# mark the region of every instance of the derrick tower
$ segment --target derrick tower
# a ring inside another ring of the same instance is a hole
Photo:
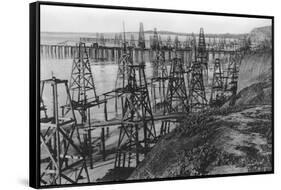
[[[118,61],[118,65],[117,78],[115,84],[115,89],[117,89],[124,88],[126,85],[126,80],[128,72],[128,65],[131,65],[133,61],[130,49],[127,47],[127,43],[125,34],[125,30],[124,28],[123,36],[122,47],[123,45],[122,52],[122,53]]]
[[[180,43],[179,38],[178,40],[178,36],[175,36],[174,45],[175,50],[178,50],[179,49],[181,44]]]
[[[188,99],[185,81],[185,75],[184,77],[185,72],[184,65],[182,59],[180,58],[175,57],[172,61],[170,71],[168,83],[166,99],[165,100],[165,105],[164,114],[169,113],[177,113],[181,112],[185,113],[189,112],[188,103]]]
[[[158,40],[158,36],[156,28],[154,29],[154,33],[152,37],[150,47],[151,45],[151,51],[150,51],[152,59],[153,73],[153,77],[157,77],[158,75],[158,69],[160,58],[162,62],[163,58],[164,57],[159,57],[162,55],[160,51],[159,41]]]
[[[100,34],[100,40],[99,38],[100,44],[100,46],[105,46],[105,38],[103,33]]]
[[[204,68],[204,70],[208,70],[208,53],[206,49],[206,45],[205,40],[204,32],[203,28],[200,28],[199,38],[198,45],[197,49],[196,62],[199,62]]]
[[[194,60],[195,62],[197,55],[197,46],[196,37],[194,33],[192,33],[192,38],[190,44],[192,51],[191,50],[192,54],[191,52],[192,56],[191,54],[191,60]]]
[[[85,43],[80,42],[76,48],[76,54],[73,60],[69,89],[70,91],[70,95],[67,99],[66,105],[63,106],[63,112],[66,117],[71,109],[71,104],[73,110],[79,113],[79,117],[77,117],[78,122],[79,126],[88,127],[88,132],[83,131],[83,141],[85,146],[84,150],[87,154],[89,156],[91,169],[93,165],[92,154],[92,143],[91,128],[92,116],[91,112],[94,107],[98,106],[105,101],[100,101],[98,96],[97,96],[94,79],[91,69],[88,55]]]
[[[123,38],[121,32],[119,35],[119,47],[122,47],[123,45]]]
[[[44,89],[50,90],[53,99],[48,100],[51,106],[51,112],[49,116],[46,114],[41,114],[40,123],[40,145],[41,149],[40,158],[40,183],[43,185],[55,185],[66,184],[87,183],[91,182],[88,173],[86,159],[79,136],[77,125],[72,103],[70,101],[70,111],[67,118],[60,114],[59,109],[61,102],[61,94],[58,93],[58,85],[63,89],[66,96],[70,99],[70,94],[67,83],[67,80],[61,80],[54,77],[51,79],[45,80],[41,82],[41,90],[40,94],[41,104],[41,111],[46,111],[46,107],[43,102],[45,90]],[[72,155],[74,151],[75,155]]]
[[[130,47],[134,48],[135,47],[136,47],[134,36],[133,34],[131,35],[130,44],[129,42]]]
[[[184,47],[187,49],[190,47],[191,43],[190,37],[187,35],[186,34],[186,39],[184,43]]]
[[[114,45],[118,47],[120,44],[118,34],[116,32],[114,39]]]
[[[72,68],[69,87],[71,95],[71,98],[68,98],[65,108],[66,114],[70,109],[70,102],[73,106],[73,109],[79,112],[81,116],[81,122],[84,123],[89,119],[90,113],[87,113],[88,108],[95,106],[99,103],[99,100],[96,91],[93,75],[91,70],[90,65],[88,54],[86,48],[85,43],[80,42],[76,48],[76,55],[73,60]]]
[[[156,133],[154,125],[154,121],[152,112],[145,73],[144,69],[145,65],[144,64],[134,65],[130,64],[132,65],[128,65],[128,71],[127,84],[122,90],[123,95],[124,93],[123,100],[124,104],[122,106],[122,123],[119,130],[120,130],[118,145],[115,161],[115,168],[126,167],[130,167],[135,166],[139,163],[140,159],[140,154],[146,154],[155,142]],[[132,158],[135,158],[135,163],[131,163],[133,162]]]
[[[237,91],[238,77],[239,68],[242,59],[241,54],[237,53],[239,52],[235,52],[231,54],[229,60],[229,64],[227,70],[225,79],[224,90],[226,94],[226,96],[230,97],[231,96],[236,95]]]
[[[196,112],[205,109],[205,108],[207,105],[207,101],[206,97],[205,88],[203,81],[203,72],[202,65],[199,63],[195,61],[192,64],[191,69],[191,73],[190,90],[189,97],[190,95],[189,101],[190,99],[190,111],[192,112]]]
[[[206,49],[204,33],[203,28],[200,28],[198,47],[196,46],[196,40],[194,36],[194,41],[195,43],[193,43],[194,47],[193,48],[195,52],[194,56],[194,60],[192,63],[191,70],[190,89],[189,93],[190,109],[191,112],[196,112],[205,109],[207,105],[207,101],[206,96],[204,82],[204,77],[203,73],[205,69],[206,73],[208,69],[207,62],[207,53]]]
[[[126,167],[133,167],[137,165],[141,159],[139,154],[146,154],[155,142],[156,133],[154,124],[154,120],[152,112],[149,94],[147,84],[145,72],[145,65],[143,56],[143,52],[145,45],[144,43],[140,43],[139,44],[141,56],[141,61],[137,64],[134,65],[131,58],[131,54],[127,52],[126,40],[124,35],[124,43],[123,54],[128,56],[127,61],[124,60],[122,67],[125,71],[123,75],[123,85],[119,91],[121,95],[122,115],[122,123],[118,130],[120,131],[115,161],[115,168]],[[140,39],[144,39],[143,26],[141,22],[140,27]],[[133,163],[133,158],[135,158],[135,163]],[[138,40],[140,42],[143,40]]]
[[[139,47],[142,49],[145,49],[145,40],[144,29],[143,24],[141,21],[139,31],[138,46]]]
[[[161,49],[163,46],[162,39],[161,41],[161,36],[159,34],[158,38],[159,48]]]
[[[212,84],[210,100],[210,106],[217,107],[221,106],[224,102],[224,80],[221,65],[220,59],[217,58],[216,60],[215,58],[214,69]]]
[[[175,113],[179,114],[180,113],[188,113],[189,111],[188,102],[188,98],[185,81],[185,74],[186,74],[183,62],[181,58],[174,57],[171,63],[170,73],[168,79],[167,91],[166,94],[164,102],[164,107],[163,114],[166,115]],[[170,131],[170,127],[171,121],[167,120],[163,121],[162,120],[160,131],[160,136],[164,135]]]
[[[159,45],[159,41],[158,37],[157,30],[158,29],[154,28],[154,32],[152,38],[151,49],[154,50],[158,50],[160,48]]]
[[[166,45],[169,50],[172,46],[172,43],[171,36],[168,36],[167,39]]]
[[[156,46],[155,53],[155,55],[152,61],[153,69],[153,76],[151,80],[151,101],[155,112],[157,109],[157,107],[161,109],[162,105],[164,102],[166,94],[167,82],[168,78],[168,74],[166,62],[164,53],[165,53],[159,43],[158,44],[160,45]],[[159,35],[158,40],[159,42],[160,37]]]
[[[168,75],[167,67],[166,65],[164,53],[161,48],[154,53],[156,54],[155,57],[152,62],[153,66],[153,78],[163,77],[167,77]]]

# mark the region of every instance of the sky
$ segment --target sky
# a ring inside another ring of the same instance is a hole
[[[139,31],[139,22],[143,22],[144,30],[152,30],[156,27],[158,31],[161,30],[189,33],[194,32],[198,34],[200,27],[203,27],[205,33],[249,33],[253,28],[258,27],[271,25],[271,19],[249,18],[222,16],[204,15],[199,15],[172,13],[138,11],[118,10],[109,9],[91,8],[76,7],[56,6],[41,5],[41,32],[78,32],[80,33],[85,32],[89,33],[104,32],[123,32],[123,21],[125,24],[125,28],[126,32]]]

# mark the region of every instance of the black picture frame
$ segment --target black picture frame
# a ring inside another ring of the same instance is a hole
[[[30,73],[29,84],[30,88],[29,93],[30,94],[29,99],[30,104],[29,111],[29,121],[30,125],[29,132],[29,179],[29,185],[34,188],[44,188],[65,187],[69,187],[93,185],[113,184],[128,183],[145,182],[169,180],[176,180],[200,178],[228,177],[249,175],[272,174],[274,173],[274,16],[257,15],[239,14],[228,13],[206,12],[195,11],[162,9],[134,7],[113,6],[105,5],[98,5],[75,3],[50,2],[46,1],[37,1],[39,2],[30,3],[29,16],[30,26],[29,30],[30,40],[30,67]],[[42,5],[70,7],[79,7],[96,8],[121,10],[146,11],[172,13],[178,13],[200,15],[207,15],[239,17],[271,19],[272,23],[272,171],[248,173],[228,174],[184,177],[163,178],[155,179],[143,179],[137,180],[104,182],[88,183],[74,184],[41,186],[40,183],[40,110],[40,91],[39,93],[40,85],[40,6]]]

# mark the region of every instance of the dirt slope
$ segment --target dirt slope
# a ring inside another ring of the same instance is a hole
[[[129,179],[158,178],[162,178],[180,176],[195,176],[215,174],[236,173],[266,171],[270,171],[272,165],[271,161],[272,157],[271,152],[272,145],[269,137],[267,133],[271,127],[271,106],[264,105],[259,106],[243,107],[237,107],[222,109],[219,111],[213,111],[197,116],[189,116],[183,125],[161,139],[157,145],[152,150],[141,164],[136,169],[132,174]]]

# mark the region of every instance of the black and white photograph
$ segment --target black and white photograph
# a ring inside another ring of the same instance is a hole
[[[264,174],[273,173],[273,17],[248,15],[249,16],[163,10],[139,8],[133,9],[108,6],[69,6],[46,4],[40,4],[39,36],[40,46],[37,51],[39,56],[38,105],[37,116],[39,121],[38,130],[38,178],[40,187],[52,187],[69,185],[119,183],[160,180],[186,179],[218,176]]]

